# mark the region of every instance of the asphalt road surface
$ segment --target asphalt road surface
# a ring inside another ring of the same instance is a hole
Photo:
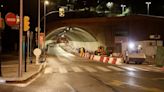
[[[25,86],[17,85],[8,85],[0,84],[0,92],[164,92],[164,71],[162,71],[158,68],[152,66],[144,65],[135,65],[129,64],[117,65],[105,64],[89,60],[75,56],[66,52],[59,47],[55,46],[50,48],[49,49],[48,51],[49,55],[47,59],[47,66],[38,78],[36,78],[33,82],[29,83]]]

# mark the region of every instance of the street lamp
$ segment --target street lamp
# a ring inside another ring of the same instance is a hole
[[[40,48],[40,0],[38,0],[38,25],[37,29],[38,33],[38,48]]]
[[[126,6],[127,5],[121,4],[122,10],[122,15],[124,11],[124,10]]]
[[[113,6],[113,2],[108,2],[106,5],[109,9]]]
[[[44,47],[43,45],[44,53],[44,59],[45,57],[45,51],[46,45],[45,47],[46,35],[46,7],[49,3],[50,2],[46,0],[45,2],[44,0],[44,45],[43,43]]]
[[[149,7],[151,3],[152,2],[145,2],[146,5],[147,3],[147,15],[149,15]]]

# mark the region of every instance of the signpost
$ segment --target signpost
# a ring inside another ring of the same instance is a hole
[[[0,30],[0,78],[2,75],[1,66],[1,28]],[[2,25],[2,21],[0,20],[0,24]],[[1,11],[0,13],[0,18],[1,20]],[[1,25],[0,29],[1,27],[2,27]]]

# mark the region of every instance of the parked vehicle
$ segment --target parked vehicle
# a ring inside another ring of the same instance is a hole
[[[128,53],[127,57],[126,55],[125,63],[129,64],[130,63],[132,62],[136,64],[141,64],[145,61],[146,57],[144,53]]]
[[[132,44],[129,44],[128,48],[125,52],[124,62],[128,64],[132,62],[136,64],[141,64],[146,60],[146,56],[144,52],[143,54],[142,47],[141,45],[137,45],[130,43]]]

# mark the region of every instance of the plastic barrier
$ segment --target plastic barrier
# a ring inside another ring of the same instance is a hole
[[[110,58],[108,57],[104,57],[103,63],[108,63],[108,62]]]
[[[108,57],[110,58],[108,62],[110,64],[112,64],[113,58],[114,57]]]
[[[117,58],[117,62],[116,63],[117,65],[121,65],[123,62],[123,58]]]
[[[94,56],[95,55],[90,55],[90,58],[88,59],[93,60]]]
[[[104,58],[104,56],[100,56],[100,60],[98,61],[103,62]]]
[[[100,56],[96,55],[95,54],[93,60],[98,61],[100,60]]]
[[[123,58],[121,57],[110,57],[102,56],[94,55],[89,53],[85,53],[80,57],[82,57],[92,60],[105,63],[114,64],[120,65],[123,64]]]

